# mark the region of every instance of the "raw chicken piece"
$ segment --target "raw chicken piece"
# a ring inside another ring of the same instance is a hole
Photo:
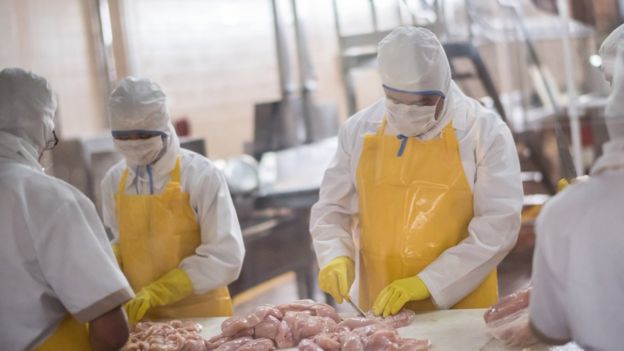
[[[216,351],[235,351],[239,349],[240,347],[253,340],[253,338],[249,337],[243,337],[241,338],[233,339],[222,344],[219,347],[214,350]]]
[[[227,319],[221,324],[222,336],[232,336],[243,330],[248,328],[246,319],[244,317],[234,316]]]
[[[328,317],[332,319],[337,323],[341,321],[340,317],[334,308],[328,305],[316,302],[312,300],[299,300],[292,303],[277,305],[276,307],[285,314],[288,312],[293,312],[310,311],[311,314],[317,316]]]
[[[366,341],[366,351],[399,351],[399,340],[400,338],[398,334],[395,330],[386,329],[376,331],[369,336]]]
[[[386,330],[390,328],[386,325],[382,323],[375,323],[373,324],[367,325],[367,326],[354,329],[353,331],[362,337],[365,337],[370,335],[380,330]]]
[[[329,334],[319,334],[315,336],[312,340],[325,351],[341,351],[341,343],[339,340],[340,335],[335,333]]]
[[[322,348],[311,340],[309,339],[304,339],[299,343],[298,348],[299,351],[324,351],[323,348]]]
[[[362,337],[358,334],[354,332],[343,332],[340,336],[340,340],[342,344],[341,351],[364,351],[364,346],[362,342]]]
[[[428,350],[431,346],[431,342],[429,340],[409,339],[401,339],[399,342],[399,351],[424,351]]]
[[[303,315],[310,317],[312,316],[312,312],[307,310],[303,310],[305,311],[288,311],[284,313],[283,321],[287,322],[290,326],[294,325],[295,321],[298,319],[302,318]]]
[[[297,300],[291,303],[281,304],[276,306],[276,308],[280,310],[282,313],[286,313],[288,311],[300,311],[307,310],[313,305],[317,303],[313,300],[307,299],[303,299],[301,300]]]
[[[295,342],[323,333],[328,333],[333,331],[337,326],[336,322],[333,319],[326,317],[311,316],[305,313],[298,313],[291,319],[287,321],[292,331]]]
[[[275,350],[275,346],[273,341],[269,339],[263,338],[255,339],[250,341],[246,343],[242,346],[236,349],[236,351],[266,351]]]
[[[500,299],[498,303],[492,306],[484,315],[484,319],[487,324],[513,314],[523,309],[528,308],[529,304],[531,288],[527,288],[506,296]]]
[[[203,339],[201,340],[187,340],[185,345],[184,346],[181,350],[182,351],[206,351],[206,347]]]
[[[210,339],[205,341],[206,348],[209,350],[213,350],[217,348],[222,344],[228,341],[233,340],[231,339],[233,338],[224,336],[221,334],[218,335]]]
[[[407,326],[413,322],[416,316],[416,314],[412,310],[404,309],[397,314],[389,317],[383,320],[384,323],[393,328],[396,329]]]
[[[330,318],[336,322],[337,323],[341,322],[342,318],[338,315],[337,311],[332,307],[328,305],[324,304],[316,304],[311,307],[311,311],[313,311],[313,314],[317,316]]]
[[[278,348],[286,348],[293,347],[296,345],[291,328],[286,321],[281,321],[278,327],[278,332],[275,341]]]
[[[352,330],[370,325],[379,323],[383,321],[383,319],[375,317],[353,317],[344,320],[338,324],[338,327],[345,327],[350,330]]]
[[[221,326],[222,334],[225,336],[233,336],[247,329],[251,329],[264,320],[269,315],[273,316],[280,319],[284,316],[281,311],[273,306],[269,305],[263,305],[265,306],[260,306],[252,313],[244,317],[232,317],[224,321]]]
[[[245,329],[239,332],[235,335],[230,338],[233,339],[249,336],[247,337],[253,337],[254,335],[254,328],[248,328],[250,329]]]
[[[277,318],[269,314],[264,320],[254,327],[254,336],[257,338],[267,338],[272,340],[276,340],[275,339],[278,333],[279,327],[281,321]]]

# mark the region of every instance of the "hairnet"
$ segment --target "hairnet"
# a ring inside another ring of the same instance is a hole
[[[441,44],[432,32],[423,28],[402,26],[396,28],[379,43],[377,57],[379,65],[379,70],[382,82],[388,87],[408,92],[419,93],[441,92],[446,96],[449,90],[451,82],[451,73],[449,63]]]
[[[169,116],[166,103],[166,96],[158,84],[148,79],[131,77],[126,77],[120,81],[118,85],[113,91],[110,98],[110,108],[111,114],[110,118],[111,128],[114,131],[143,130],[168,132]]]
[[[601,45],[598,52],[602,60],[602,65],[603,71],[607,80],[611,80],[614,74],[614,62],[616,57],[618,45],[624,38],[624,24],[618,27],[610,33]]]
[[[607,128],[611,139],[624,138],[624,44],[620,44],[617,49],[617,55],[614,62],[614,68],[613,89],[609,97],[605,111],[605,116]]]
[[[48,140],[53,138],[52,132],[54,128],[54,118],[57,107],[57,101],[47,81],[43,78],[31,72],[18,68],[6,68],[0,72],[0,130],[21,138],[38,152],[43,150]]]

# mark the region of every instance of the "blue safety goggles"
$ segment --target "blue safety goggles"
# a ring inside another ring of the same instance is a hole
[[[127,139],[132,139],[136,138],[143,139],[147,139],[156,136],[166,137],[167,133],[161,131],[149,130],[125,130],[121,131],[111,131],[113,138],[122,140]]]
[[[444,99],[445,98],[445,94],[441,91],[437,90],[430,90],[412,91],[408,91],[394,88],[384,84],[382,84],[383,88],[394,92],[400,93],[404,93],[413,95],[430,96],[438,96],[443,98]]]

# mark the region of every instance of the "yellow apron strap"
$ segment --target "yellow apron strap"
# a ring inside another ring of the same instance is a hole
[[[118,185],[118,192],[119,194],[123,194],[125,189],[129,171],[128,168],[126,168],[123,173]]]
[[[387,118],[385,115],[378,129],[377,130],[376,135],[379,136],[383,136],[385,132],[385,129],[387,125]]]
[[[171,181],[173,182],[180,183],[181,178],[180,163],[180,158],[179,156],[176,160],[176,164],[172,172],[171,173]]]

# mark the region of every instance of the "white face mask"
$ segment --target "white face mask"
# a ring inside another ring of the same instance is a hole
[[[122,140],[114,139],[114,144],[119,151],[126,159],[128,163],[134,166],[145,166],[154,163],[160,155],[164,147],[165,147],[162,136],[154,136],[150,138],[139,140]]]
[[[430,106],[407,105],[396,103],[386,98],[385,102],[388,118],[388,123],[400,133],[406,136],[418,136],[430,130],[436,123],[435,115],[436,105]]]

